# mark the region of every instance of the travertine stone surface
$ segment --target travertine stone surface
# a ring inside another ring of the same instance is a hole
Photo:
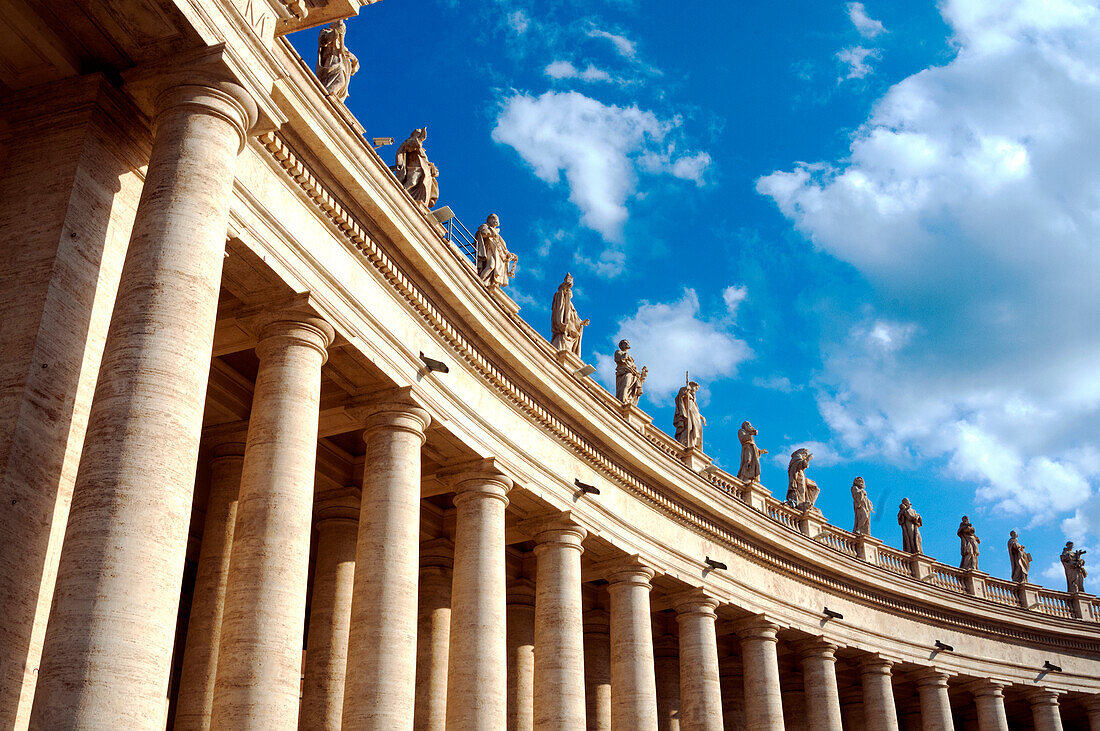
[[[953,731],[954,727],[948,690],[949,674],[936,669],[929,669],[916,679],[916,683],[920,700],[922,725],[926,731]]]
[[[1100,694],[1095,694],[1085,699],[1084,703],[1088,718],[1090,731],[1100,731]],[[984,728],[979,731],[985,731]]]
[[[360,490],[354,486],[318,493],[315,512],[316,554],[306,650],[302,696],[298,728],[302,731],[327,731],[340,728],[342,714],[355,565],[355,557],[360,507]]]
[[[860,674],[863,691],[863,701],[867,731],[898,731],[898,722],[892,683],[892,660],[872,655],[862,658],[860,666]]]
[[[978,731],[1008,731],[1009,727],[1006,714],[1003,691],[1007,684],[994,681],[978,681],[969,686],[974,698],[978,720]]]
[[[836,674],[836,645],[824,639],[807,641],[798,648],[802,667],[807,724],[809,728],[825,731],[842,731],[842,720]]]
[[[682,725],[685,730],[696,729],[700,731],[723,731],[722,700],[717,651],[717,640],[715,627],[717,600],[700,592],[694,591],[673,599],[679,630],[680,679],[680,700]]]
[[[447,672],[451,614],[451,598],[453,558],[453,544],[444,537],[420,544],[419,602],[418,613],[416,683],[414,726],[415,731],[444,731],[446,723]]]
[[[507,701],[508,712],[507,731],[531,731],[534,727],[535,609],[535,585],[527,579],[515,579],[509,588],[507,598],[507,652],[508,688]]]
[[[663,635],[655,640],[654,645],[657,692],[658,726],[659,731],[681,731],[680,676],[680,662],[679,645],[675,636]]]
[[[281,312],[269,316],[260,331],[256,352],[259,362],[250,417],[225,599],[211,726],[217,729],[268,729],[293,727],[298,721],[317,444],[321,373],[334,332],[325,321],[305,313]]]
[[[784,727],[782,701],[777,654],[777,639],[778,625],[763,615],[740,620],[735,626],[741,645],[745,701],[745,716],[747,727],[764,731],[782,731]]]
[[[723,719],[725,731],[739,731],[746,728],[743,668],[739,653],[729,654],[719,659],[720,678],[722,687],[723,705]],[[731,638],[736,642],[738,638]]]
[[[582,728],[586,722],[584,674],[583,622],[581,600],[581,543],[588,532],[564,515],[548,519],[536,519],[536,525],[531,531],[534,535],[537,564],[534,639],[534,728],[538,731],[563,731]]]
[[[45,729],[100,726],[134,729],[162,727],[213,335],[232,184],[237,156],[256,117],[256,106],[240,87],[222,83],[215,86],[185,85],[169,89],[158,98],[155,140],[123,270],[92,406],[67,528],[30,726]]]
[[[223,443],[214,447],[210,463],[211,477],[199,559],[184,651],[174,728],[184,731],[204,731],[210,727],[222,618],[245,447],[244,441]]]
[[[606,576],[609,583],[610,611],[612,727],[635,729],[639,731],[657,731],[656,686],[650,601],[651,581],[655,572],[634,558],[629,558],[606,567]]]
[[[585,688],[587,731],[610,731],[611,727],[612,712],[610,636],[610,623],[609,614],[601,609],[590,609],[584,614]]]
[[[1062,731],[1059,701],[1060,692],[1044,688],[1036,688],[1027,694],[1028,700],[1031,706],[1033,720],[1035,731]]]
[[[105,338],[142,183],[135,169],[149,154],[131,136],[137,114],[99,74],[92,74],[10,95],[0,107],[0,119],[5,128],[3,174],[0,181],[0,235],[5,253],[0,262],[0,400],[0,533],[18,551],[0,552],[0,648],[0,728],[27,728],[66,521]]]
[[[430,416],[405,398],[378,404],[364,415],[366,448],[349,642],[342,723],[345,730],[397,731],[412,728],[415,696],[420,511],[421,451]]]
[[[505,729],[507,719],[506,592],[504,518],[511,481],[501,475],[489,472],[460,474],[454,478],[456,522],[450,653],[448,671],[447,729]]]

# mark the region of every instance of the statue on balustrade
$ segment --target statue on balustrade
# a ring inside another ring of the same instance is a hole
[[[899,507],[898,522],[902,529],[903,545],[903,550],[910,553],[922,554],[922,542],[920,530],[922,523],[922,517],[913,509],[909,498],[903,498]]]
[[[427,134],[426,127],[414,129],[410,136],[397,148],[394,171],[398,180],[413,199],[430,207],[434,205],[438,197],[438,185],[436,181],[438,170],[427,158],[425,143]]]
[[[1024,545],[1019,542],[1017,531],[1013,530],[1010,533],[1010,538],[1008,542],[1008,549],[1012,570],[1011,579],[1013,582],[1026,583],[1028,579],[1029,568],[1032,558],[1031,554],[1027,552]]]
[[[616,397],[625,404],[637,406],[643,391],[643,386],[648,374],[648,368],[644,367],[639,370],[636,365],[633,356],[629,354],[630,345],[627,339],[622,339],[618,345],[618,349],[614,354],[616,382]]]
[[[805,472],[814,456],[807,449],[801,448],[792,453],[788,468],[789,483],[786,499],[786,503],[800,510],[816,510],[814,505],[819,494],[820,490],[815,482],[806,477]]]
[[[870,516],[873,512],[873,505],[867,494],[864,479],[858,476],[854,480],[851,490],[855,517],[853,533],[870,535]]]
[[[1065,571],[1067,582],[1067,591],[1071,593],[1084,592],[1084,580],[1088,575],[1085,569],[1083,555],[1087,552],[1083,549],[1074,551],[1074,542],[1067,542],[1060,558]]]
[[[558,288],[552,300],[551,324],[552,336],[551,343],[556,350],[571,352],[579,357],[581,353],[581,341],[584,327],[590,324],[590,320],[580,318],[572,302],[573,277],[568,272],[563,282]]]
[[[485,285],[490,288],[507,286],[510,278],[515,277],[515,267],[519,257],[509,251],[499,231],[499,217],[495,214],[491,214],[475,233],[476,247],[476,264],[479,276]]]
[[[980,540],[976,535],[976,530],[965,514],[962,518],[957,534],[961,541],[961,559],[960,568],[968,570],[978,570],[978,561]]]
[[[318,38],[318,58],[316,73],[318,79],[327,92],[342,103],[349,95],[350,78],[359,70],[359,63],[355,55],[348,50],[345,43],[346,26],[343,20],[338,20],[320,31]]]
[[[698,383],[690,380],[688,375],[686,385],[680,388],[675,399],[675,410],[673,423],[675,430],[675,439],[685,447],[703,450],[702,428],[706,423],[706,419],[701,415],[697,403],[696,395],[700,387]]]
[[[761,470],[760,463],[760,456],[768,453],[768,450],[759,448],[755,443],[755,436],[758,435],[758,430],[752,426],[750,422],[744,421],[738,432],[738,437],[741,444],[741,459],[739,471],[737,477],[746,482],[759,482]]]

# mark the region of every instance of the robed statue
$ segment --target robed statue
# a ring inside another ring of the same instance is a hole
[[[475,237],[476,247],[476,264],[479,276],[485,285],[491,288],[495,286],[506,287],[510,278],[515,277],[515,267],[519,257],[509,251],[499,231],[500,223],[497,214],[491,214],[477,230]]]
[[[342,102],[349,96],[350,79],[359,69],[358,58],[347,49],[345,42],[346,27],[343,20],[338,20],[320,31],[318,38],[318,56],[316,75],[326,92]]]
[[[873,512],[873,505],[867,494],[864,478],[857,476],[854,480],[851,489],[855,519],[853,533],[870,535],[870,517]]]
[[[1013,582],[1026,583],[1028,579],[1029,570],[1032,559],[1031,554],[1027,552],[1025,546],[1019,542],[1017,531],[1013,530],[1010,533],[1010,538],[1008,542],[1008,549],[1012,570],[1011,579]]]
[[[398,180],[413,199],[430,207],[434,205],[438,197],[438,185],[436,181],[438,170],[428,159],[425,146],[427,132],[425,127],[413,130],[410,136],[397,148],[394,172]]]
[[[789,482],[786,503],[803,511],[814,509],[816,500],[821,492],[815,481],[806,477],[805,472],[814,456],[806,448],[801,448],[792,453],[789,463],[788,470]]]
[[[573,277],[567,273],[564,280],[555,293],[552,301],[551,316],[552,346],[559,351],[571,352],[579,357],[581,353],[581,342],[583,330],[591,321],[580,318],[572,302]]]
[[[980,539],[976,536],[976,532],[974,527],[967,516],[963,516],[959,527],[957,533],[961,541],[961,559],[960,568],[970,570],[978,570],[978,560]]]
[[[922,518],[913,508],[908,498],[903,498],[899,507],[898,522],[902,529],[903,550],[910,553],[922,554],[922,542],[920,530],[922,523]]]
[[[1074,542],[1067,542],[1060,557],[1065,571],[1067,582],[1067,589],[1068,593],[1084,592],[1084,580],[1088,575],[1085,569],[1083,555],[1087,552],[1083,549],[1074,551]]]
[[[675,430],[675,439],[685,447],[702,450],[702,427],[706,424],[706,420],[701,414],[697,405],[696,394],[701,385],[689,379],[685,386],[680,388],[675,399],[675,410],[673,423]]]
[[[648,368],[644,367],[639,370],[632,355],[629,354],[630,345],[627,339],[622,339],[618,345],[618,349],[614,354],[616,382],[616,398],[626,404],[637,406],[643,391],[643,385],[648,373]]]
[[[752,426],[750,422],[744,421],[737,434],[741,445],[741,458],[739,471],[737,475],[738,479],[747,482],[759,482],[761,473],[760,456],[768,453],[768,450],[759,448],[756,444],[754,438],[758,434],[758,430]]]

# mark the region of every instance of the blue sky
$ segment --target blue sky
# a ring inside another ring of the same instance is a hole
[[[614,343],[625,335],[651,374],[641,406],[671,432],[672,398],[687,369],[704,385],[705,450],[732,473],[738,468],[737,427],[747,418],[760,430],[764,484],[782,498],[790,452],[805,445],[817,455],[809,473],[823,489],[818,503],[831,523],[851,528],[851,478],[862,474],[876,508],[871,531],[891,545],[901,545],[896,506],[907,495],[924,518],[924,550],[941,561],[958,564],[958,519],[968,513],[983,539],[982,570],[1008,576],[1005,542],[1014,527],[1035,557],[1031,580],[1065,589],[1057,557],[1066,538],[1095,547],[1100,530],[1100,179],[1100,8],[1082,0],[981,0],[758,3],[546,0],[384,1],[348,21],[347,40],[362,64],[347,103],[371,136],[404,139],[413,128],[428,125],[427,150],[440,170],[440,199],[471,229],[495,211],[510,248],[520,256],[518,275],[508,290],[527,320],[549,334],[549,299],[567,271],[575,276],[575,304],[591,322],[582,353],[610,386]],[[302,57],[315,61],[315,29],[291,36]]]

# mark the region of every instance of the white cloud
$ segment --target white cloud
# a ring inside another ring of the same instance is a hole
[[[621,35],[614,34],[600,29],[593,28],[587,33],[591,37],[606,39],[622,57],[632,61],[637,59],[637,50],[635,42]]]
[[[1100,147],[1094,143],[1100,111],[1100,9],[1085,0],[946,0],[940,5],[958,53],[947,65],[928,68],[894,85],[874,106],[868,120],[854,133],[848,157],[839,161],[800,165],[762,177],[756,184],[818,249],[854,266],[869,285],[875,303],[858,326],[822,343],[824,367],[814,381],[820,412],[847,449],[900,459],[942,458],[950,475],[976,482],[978,502],[1004,514],[1029,517],[1033,523],[1063,519],[1062,529],[1100,536],[1100,376],[1100,300],[1096,286],[1100,265]]]
[[[802,386],[795,386],[786,376],[772,376],[768,377],[755,377],[752,382],[754,386],[783,393],[791,393],[795,391],[801,390]]]
[[[537,97],[517,92],[505,99],[492,134],[494,141],[512,146],[541,179],[551,185],[559,183],[563,172],[570,189],[569,199],[580,208],[582,225],[600,233],[607,242],[622,242],[622,227],[628,218],[627,200],[637,193],[638,173],[663,174],[700,181],[710,159],[705,153],[676,154],[675,147],[664,141],[678,125],[680,120],[661,120],[654,113],[635,106],[625,107],[604,104],[580,93],[549,91]]]
[[[507,24],[519,35],[524,35],[530,26],[530,19],[522,9],[518,9],[509,13],[507,17]]]
[[[590,64],[583,70],[578,70],[571,62],[563,60],[555,60],[544,69],[544,73],[549,77],[557,80],[568,79],[578,79],[588,82],[608,82],[612,80],[609,73]]]
[[[847,7],[848,15],[850,20],[862,37],[869,38],[873,38],[887,31],[884,26],[880,21],[868,17],[864,4],[860,2],[848,2]]]
[[[871,74],[873,70],[867,59],[878,59],[880,55],[879,49],[870,49],[859,46],[843,48],[837,55],[837,59],[847,65],[847,74],[840,80],[855,79],[861,79]]]
[[[809,440],[811,441],[792,442],[780,448],[770,450],[771,459],[776,464],[786,469],[790,462],[792,453],[801,448],[808,449],[813,456],[810,472],[814,466],[825,467],[839,464],[845,459],[830,445],[825,442]]]
[[[736,304],[730,309],[728,297],[724,298],[728,308],[720,317],[710,318],[701,316],[699,297],[693,289],[687,289],[678,301],[667,303],[640,302],[635,314],[620,321],[613,343],[625,338],[631,342],[631,353],[639,367],[648,366],[649,373],[645,386],[646,398],[658,405],[669,403],[684,382],[686,371],[701,384],[700,401],[705,403],[707,386],[717,380],[734,376],[739,365],[753,355],[746,343],[732,334]],[[597,370],[602,382],[614,391],[614,363],[611,355],[598,352],[595,356]]]

